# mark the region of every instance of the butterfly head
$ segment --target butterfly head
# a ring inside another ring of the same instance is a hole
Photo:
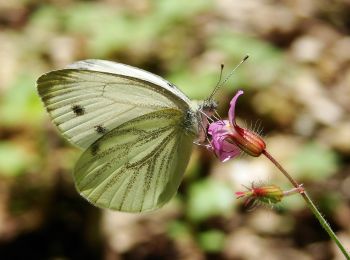
[[[200,109],[207,117],[211,117],[215,112],[218,106],[217,102],[213,99],[205,99],[201,105],[200,104]]]

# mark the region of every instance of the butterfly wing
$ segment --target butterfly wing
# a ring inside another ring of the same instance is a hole
[[[135,78],[141,79],[154,84],[163,88],[169,91],[188,103],[190,101],[186,95],[181,91],[173,84],[161,77],[157,75],[141,69],[129,65],[103,60],[90,59],[76,62],[66,67],[68,69],[86,70],[95,71],[105,72],[109,73],[122,75]]]
[[[174,108],[185,110],[190,108],[190,100],[178,89],[172,84],[156,75],[134,67],[118,63],[100,60],[87,60],[74,63],[63,70],[53,71],[43,75],[37,80],[38,91],[52,120],[64,136],[72,143],[82,148],[87,148],[98,139],[111,130],[128,121],[145,114],[163,109]]]
[[[159,208],[173,197],[177,190],[188,162],[195,133],[188,129],[196,123],[190,121],[195,119],[184,114],[180,109],[162,109],[135,118],[124,123],[111,131],[96,141],[82,154],[75,167],[74,176],[76,186],[82,196],[95,205],[100,207],[123,211],[132,212],[150,211]]]

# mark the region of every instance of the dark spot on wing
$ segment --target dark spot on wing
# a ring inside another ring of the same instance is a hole
[[[98,125],[94,127],[96,132],[99,134],[105,134],[107,131],[107,129],[101,125]]]
[[[92,143],[91,150],[91,154],[94,156],[97,154],[100,148],[98,143],[97,142],[93,144]]]
[[[167,82],[168,86],[172,88],[175,88],[175,85],[169,82]]]
[[[74,105],[73,104],[72,109],[76,116],[81,116],[85,114],[85,110],[84,107],[83,107],[80,105]]]

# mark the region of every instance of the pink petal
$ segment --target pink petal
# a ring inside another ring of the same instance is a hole
[[[214,150],[217,151],[217,150],[221,150],[222,142],[229,133],[227,130],[226,124],[229,122],[226,120],[222,121],[218,121],[210,124],[208,130],[208,135],[209,133],[212,137],[212,145],[214,146]]]
[[[227,133],[227,129],[226,131],[225,129],[228,124],[228,120],[221,120],[210,124],[208,128],[208,134],[213,135],[211,136],[222,133],[223,134]]]
[[[239,90],[233,98],[230,103],[229,115],[229,119],[230,123],[234,126],[236,125],[235,116],[235,108],[238,97],[244,93],[242,90]]]
[[[223,140],[221,144],[221,149],[217,151],[219,152],[217,154],[219,158],[222,162],[224,162],[239,155],[241,151],[239,147],[233,144],[228,142],[225,140]]]
[[[240,154],[240,148],[233,143],[232,142],[228,142],[227,139],[231,139],[232,137],[230,136],[231,132],[230,133],[231,130],[229,126],[228,127],[228,123],[227,119],[222,121],[218,121],[211,124],[210,125],[208,130],[208,134],[212,135],[212,139],[211,143],[213,147],[215,153],[220,160],[224,162]]]
[[[239,192],[235,192],[235,194],[237,198],[238,199],[244,197],[246,194],[246,192],[238,191]]]

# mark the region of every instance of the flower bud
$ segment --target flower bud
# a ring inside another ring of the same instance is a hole
[[[235,132],[231,134],[232,138],[232,141],[243,151],[252,156],[257,157],[261,155],[265,149],[266,145],[262,138],[259,135],[252,131],[248,129],[240,127],[237,125],[234,126]]]
[[[288,196],[293,194],[302,193],[304,192],[304,189],[302,183],[298,188],[294,188],[290,190],[284,191],[278,186],[276,185],[265,185],[255,186],[253,183],[250,188],[246,186],[247,190],[248,191],[241,191],[235,192],[237,199],[241,198],[245,198],[245,203],[243,203],[247,206],[248,204],[255,205],[260,202],[260,203],[269,204],[267,205],[275,204],[281,201],[284,196]]]
[[[236,192],[237,199],[240,198],[245,198],[247,199],[245,203],[246,204],[248,204],[251,200],[255,200],[259,201],[263,203],[271,204],[275,204],[281,201],[284,195],[284,194],[281,188],[275,185],[270,185],[255,187],[253,183],[251,188],[246,188],[249,190],[241,192]]]

